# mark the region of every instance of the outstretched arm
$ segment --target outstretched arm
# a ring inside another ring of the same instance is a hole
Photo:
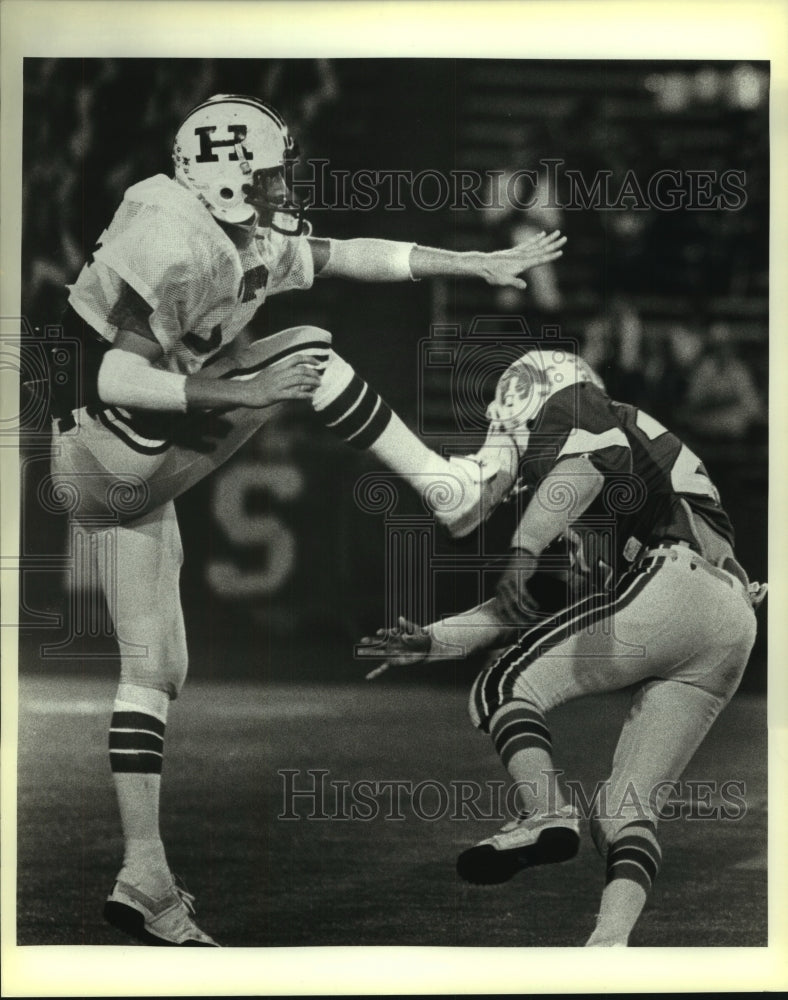
[[[526,270],[560,258],[566,239],[557,231],[550,234],[542,233],[510,249],[492,252],[460,252],[423,247],[413,244],[374,239],[332,240],[309,238],[316,275],[366,281],[388,282],[414,280],[431,277],[462,277],[479,278],[492,285],[526,288],[526,282],[520,277]]]
[[[389,630],[379,629],[375,636],[363,638],[358,653],[361,658],[382,661],[365,676],[371,681],[390,667],[443,659],[453,660],[467,657],[477,652],[504,644],[514,638],[517,629],[504,623],[500,618],[496,599],[492,599],[476,607],[424,627],[416,625],[400,617],[398,627]]]
[[[512,554],[499,584],[494,598],[470,610],[423,627],[416,626],[401,617],[398,628],[378,631],[376,635],[362,639],[361,657],[383,661],[366,676],[371,680],[390,667],[428,660],[460,658],[513,641],[519,628],[538,617],[538,605],[529,593],[527,584],[538,568],[538,558],[547,546],[585,512],[600,492],[604,481],[603,476],[585,456],[575,456],[561,461],[543,480],[525,511],[512,540]]]

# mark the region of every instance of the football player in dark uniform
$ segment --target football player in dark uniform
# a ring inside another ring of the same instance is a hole
[[[510,455],[499,467],[516,471],[528,499],[512,540],[511,559],[492,599],[467,612],[419,628],[401,618],[399,627],[364,639],[364,655],[384,658],[371,677],[388,666],[506,647],[474,682],[468,708],[474,725],[489,735],[517,790],[518,814],[494,835],[460,854],[458,873],[472,883],[501,883],[528,866],[567,860],[579,850],[579,812],[558,785],[547,716],[552,709],[574,698],[635,686],[631,707],[622,729],[608,779],[595,803],[590,832],[608,867],[597,924],[588,946],[626,946],[661,862],[657,831],[661,807],[711,726],[740,684],[757,632],[754,609],[765,594],[765,585],[752,584],[734,554],[732,526],[701,460],[669,430],[638,408],[609,398],[600,381],[581,360],[568,352],[534,349],[509,368],[500,380],[491,407],[488,447]],[[538,581],[558,540],[569,545],[568,597],[549,612],[539,606]]]

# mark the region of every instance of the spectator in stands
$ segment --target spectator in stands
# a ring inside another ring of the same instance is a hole
[[[630,301],[621,296],[615,296],[605,312],[589,321],[585,329],[583,356],[587,363],[602,376],[609,391],[614,398],[626,398],[641,404],[647,393],[647,385],[644,373],[643,352],[643,324],[637,311]]]
[[[685,418],[699,436],[711,439],[742,440],[753,430],[765,424],[765,409],[748,367],[738,355],[729,326],[718,321],[709,328],[708,346],[702,358],[694,366],[688,382],[685,400]]]

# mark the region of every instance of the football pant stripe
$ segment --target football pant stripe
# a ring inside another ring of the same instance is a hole
[[[531,664],[572,635],[624,609],[638,597],[649,581],[659,561],[634,574],[627,574],[622,580],[621,586],[626,588],[611,600],[609,594],[595,594],[562,611],[557,615],[527,631],[496,663],[480,676],[474,690],[474,707],[483,731],[488,731],[490,718],[501,705],[511,700],[517,680]]]
[[[155,455],[163,453],[170,447],[170,441],[152,442],[147,444],[141,443],[149,439],[140,438],[133,430],[130,425],[121,426],[122,418],[114,414],[110,415],[110,409],[103,409],[96,412],[97,417],[101,423],[126,445],[139,454],[148,455]]]
[[[320,350],[321,354],[311,356],[317,361],[324,364],[328,362],[327,344],[322,341],[310,341],[303,343],[293,344],[263,360],[253,365],[231,369],[218,377],[224,379],[250,377],[291,355],[309,351]]]

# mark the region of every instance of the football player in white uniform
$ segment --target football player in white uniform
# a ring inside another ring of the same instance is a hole
[[[372,389],[331,348],[331,334],[314,327],[296,327],[252,343],[244,329],[269,294],[310,287],[315,275],[371,281],[407,281],[441,275],[476,276],[491,284],[522,288],[524,270],[558,258],[564,240],[557,232],[497,253],[458,253],[382,240],[336,240],[313,238],[305,231],[302,208],[291,199],[287,174],[296,155],[295,144],[278,112],[258,99],[218,94],[191,111],[179,128],[174,145],[175,178],[158,175],[131,186],[71,289],[63,328],[82,343],[71,381],[52,377],[53,411],[52,479],[70,506],[74,530],[88,532],[103,588],[121,646],[121,675],[111,722],[109,749],[125,844],[123,865],[104,910],[109,922],[148,944],[212,946],[216,943],[195,924],[191,898],[171,877],[159,830],[160,779],[169,701],[177,697],[187,673],[187,654],[178,588],[183,553],[172,500],[222,463],[267,420],[278,402],[307,399],[326,424],[354,447],[368,449],[391,468],[423,484],[425,471],[446,476],[467,498],[445,517],[448,525],[478,500],[486,473],[479,462],[448,463],[425,448]],[[212,421],[219,414],[224,434],[211,443]]]

